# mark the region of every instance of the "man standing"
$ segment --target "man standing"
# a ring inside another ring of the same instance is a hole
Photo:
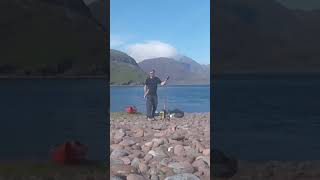
[[[155,75],[155,70],[153,70],[149,73],[149,77],[146,79],[144,89],[144,98],[148,99],[147,100],[146,105],[147,112],[147,116],[148,120],[155,120],[154,116],[156,111],[158,102],[157,91],[157,85],[160,84],[161,86],[165,85],[168,79],[169,79],[169,75],[166,79],[167,80],[162,81],[157,77]]]

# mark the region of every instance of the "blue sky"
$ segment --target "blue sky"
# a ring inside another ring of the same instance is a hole
[[[110,44],[112,48],[124,51],[139,61],[145,58],[151,58],[157,56],[171,57],[177,54],[185,55],[193,59],[202,64],[210,64],[210,0],[110,0],[110,36],[111,40]]]

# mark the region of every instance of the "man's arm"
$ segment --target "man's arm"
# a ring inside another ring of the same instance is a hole
[[[168,78],[169,80],[169,75],[165,80],[160,83],[161,87],[162,86],[166,85]]]
[[[149,90],[145,84],[144,89],[144,98],[145,98],[149,91]]]

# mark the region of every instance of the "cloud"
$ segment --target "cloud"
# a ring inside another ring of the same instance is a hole
[[[110,47],[113,48],[118,47],[125,44],[125,42],[121,37],[113,35],[110,35]]]
[[[127,54],[134,58],[136,61],[140,62],[143,60],[152,58],[163,57],[174,57],[177,55],[177,51],[174,47],[169,44],[163,42],[157,41],[147,41],[143,43],[138,43],[127,46]]]

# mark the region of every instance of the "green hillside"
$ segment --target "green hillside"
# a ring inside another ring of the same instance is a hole
[[[129,56],[125,53],[117,50],[111,49],[110,50],[110,84],[115,85],[124,85],[143,84],[147,76],[146,74],[139,66],[133,58]]]
[[[111,79],[110,80],[110,84],[115,85],[120,85],[139,84],[143,84],[147,76],[146,75],[141,69],[139,69],[135,66],[127,63],[114,61],[111,61],[110,67],[110,75]]]

